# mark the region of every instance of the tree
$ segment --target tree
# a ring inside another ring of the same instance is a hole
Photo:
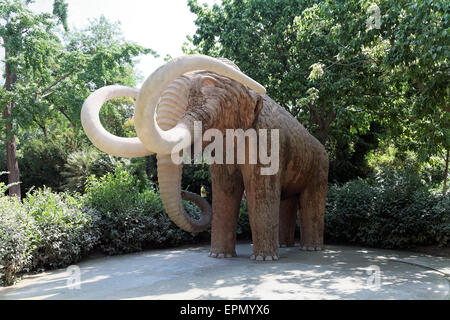
[[[334,154],[337,141],[348,144],[357,143],[363,135],[369,131],[372,123],[380,121],[377,112],[378,99],[373,98],[386,90],[384,84],[379,77],[383,71],[378,66],[378,61],[371,60],[363,50],[348,52],[346,43],[340,41],[346,27],[338,24],[336,16],[329,12],[332,5],[321,1],[275,0],[257,1],[226,0],[211,8],[199,5],[196,0],[189,0],[191,11],[197,15],[196,23],[198,30],[191,40],[191,47],[185,46],[185,51],[198,52],[215,56],[223,56],[235,61],[243,71],[265,85],[270,96],[296,117]],[[342,20],[362,19],[364,8],[359,8],[346,13]],[[357,21],[351,27],[356,28]]]
[[[200,6],[196,0],[188,0],[189,7],[197,16],[196,23],[198,30],[185,47],[185,52],[198,52],[215,56],[224,56],[233,60],[248,74],[266,86],[270,95],[309,128],[335,157],[338,152],[335,148],[353,149],[372,128],[379,128],[377,135],[394,141],[398,147],[415,151],[422,155],[424,161],[431,155],[439,154],[448,149],[450,143],[448,95],[448,36],[448,3],[443,1],[409,0],[394,1],[390,0],[370,1],[350,0],[346,1],[282,0],[225,0],[211,8],[206,5]]]
[[[443,192],[445,195],[447,186],[450,139],[449,75],[448,71],[449,43],[448,31],[449,27],[448,14],[450,5],[448,1],[430,1],[422,0],[410,1],[404,0],[394,2],[382,1],[380,5],[381,12],[386,12],[383,16],[382,35],[389,45],[384,62],[390,70],[390,81],[400,98],[397,104],[402,107],[396,109],[399,115],[398,122],[394,124],[391,135],[399,149],[415,151],[423,162],[434,156],[438,156],[445,161],[444,182]]]
[[[21,193],[19,182],[19,169],[16,154],[16,139],[14,133],[14,120],[12,116],[13,112],[17,107],[17,100],[14,93],[18,83],[23,82],[24,78],[29,74],[35,74],[44,70],[46,66],[51,64],[51,58],[55,53],[58,48],[58,42],[56,36],[52,30],[55,26],[52,16],[47,14],[34,14],[26,6],[33,1],[5,0],[0,5],[0,15],[2,22],[0,25],[0,34],[5,52],[5,84],[1,94],[1,103],[4,109],[3,116],[5,127],[6,140],[8,179],[10,184],[16,184],[9,189],[10,195],[20,197]],[[49,92],[46,90],[41,90],[40,94],[44,95]],[[48,76],[48,72],[43,76]]]
[[[88,29],[81,32],[66,33],[57,27],[59,21],[67,31],[67,6],[63,0],[55,0],[53,14],[35,14],[26,6],[33,1],[7,0],[0,4],[0,16],[3,21],[0,25],[0,35],[3,40],[2,45],[5,49],[5,85],[0,94],[0,103],[4,109],[4,120],[7,149],[7,169],[9,173],[9,183],[20,182],[19,169],[16,153],[16,135],[19,129],[31,129],[37,126],[47,138],[50,125],[57,126],[64,122],[75,128],[80,128],[80,110],[84,100],[91,91],[105,85],[119,83],[129,85],[135,83],[133,68],[135,63],[133,59],[140,54],[157,54],[151,50],[126,41],[122,38],[117,24],[111,24],[103,17],[92,22]],[[17,185],[9,189],[10,195],[20,196],[20,186]]]

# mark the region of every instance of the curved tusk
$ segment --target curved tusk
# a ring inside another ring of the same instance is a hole
[[[135,98],[139,95],[139,90],[122,86],[106,86],[92,93],[86,100],[83,105],[81,113],[81,119],[82,125],[86,134],[92,143],[100,150],[114,156],[128,158],[136,158],[154,154],[146,148],[138,138],[124,138],[113,135],[107,131],[101,124],[99,116],[100,110],[103,104],[112,99],[125,96]]]
[[[195,55],[182,57],[175,59],[158,69],[146,80],[136,101],[135,124],[136,131],[139,138],[145,146],[159,154],[171,154],[187,147],[192,143],[192,138],[190,134],[190,130],[181,123],[169,131],[163,131],[158,125],[156,119],[156,108],[161,95],[166,88],[176,79],[186,73],[197,70],[203,70],[217,73],[230,78],[243,84],[261,94],[266,94],[265,88],[255,81],[233,67],[214,58],[202,55]]]

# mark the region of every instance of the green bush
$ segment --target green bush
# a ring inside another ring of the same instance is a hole
[[[98,249],[110,255],[134,252],[150,247],[166,247],[194,241],[202,237],[182,231],[174,225],[165,212],[158,193],[152,184],[143,185],[143,181],[132,175],[119,164],[114,172],[101,178],[90,177],[85,195],[70,195],[66,193],[54,193],[49,189],[39,189],[29,193],[22,203],[18,200],[3,195],[6,187],[0,183],[0,262],[1,268],[0,280],[2,284],[11,285],[16,273],[27,270],[32,271],[65,267],[78,261],[94,249]],[[198,207],[188,202],[183,202],[185,208],[191,217],[198,218],[201,213]]]
[[[33,228],[34,230],[33,222],[29,220],[26,211],[23,207],[18,199],[0,195],[0,285],[13,285],[15,278],[15,274],[23,270],[28,265],[31,260],[33,247],[32,238]]]
[[[372,179],[351,181],[341,186],[331,186],[328,192],[326,218],[326,237],[331,240],[375,247],[390,248],[407,248],[419,245],[432,245],[449,246],[449,197],[435,196],[422,183],[418,175],[411,172],[390,170],[381,173]]]
[[[86,190],[85,199],[85,205],[99,213],[99,228],[101,232],[100,247],[103,252],[112,255],[139,251],[147,247],[160,247],[171,246],[192,241],[196,236],[181,230],[172,222],[164,211],[159,195],[151,184],[141,191],[139,181],[119,165],[114,174],[109,174],[101,178],[91,177]],[[199,210],[191,204],[185,206],[188,211]],[[190,213],[196,215],[195,211]]]
[[[22,191],[26,192],[33,188],[37,188],[46,186],[58,191],[62,191],[62,187],[65,182],[65,177],[61,174],[64,170],[64,166],[70,153],[83,149],[84,133],[75,131],[71,128],[67,128],[61,132],[51,133],[48,137],[44,137],[39,134],[27,134],[20,139],[18,146],[18,162],[21,175]]]
[[[373,210],[373,188],[362,180],[356,180],[347,183],[339,189],[335,186],[329,188],[327,200],[327,213],[326,218],[327,230],[327,235],[338,240],[344,240],[350,242],[356,242],[367,230],[363,229],[364,222]]]
[[[30,221],[20,201],[16,198],[11,198],[4,195],[9,186],[0,181],[0,285],[10,285],[14,283],[15,278],[15,274],[21,271],[28,264],[31,259],[33,226],[32,221]],[[8,172],[0,172],[0,177],[4,176]]]
[[[55,134],[45,138],[30,137],[19,145],[18,160],[21,176],[22,188],[25,193],[33,188],[39,188],[48,187],[58,191],[70,191],[83,192],[88,177],[93,174],[99,177],[104,175],[110,172],[114,172],[114,168],[119,164],[129,167],[131,160],[113,157],[99,151],[91,146],[83,146],[85,137],[79,137],[76,133],[69,131]],[[2,163],[6,163],[5,159]]]
[[[85,149],[73,152],[68,157],[65,166],[65,170],[61,174],[66,179],[66,183],[63,187],[69,191],[84,192],[86,184],[90,176],[93,175],[100,177],[113,172],[118,165],[122,165],[128,168],[133,169],[130,165],[130,160],[122,158],[117,158],[102,152],[100,152],[94,148]]]
[[[92,148],[76,151],[68,155],[67,160],[64,166],[65,170],[60,173],[66,179],[66,183],[64,186],[65,189],[78,192],[82,192],[85,188],[85,184],[91,174],[92,170],[92,165],[99,159],[100,155],[99,150]]]
[[[50,138],[47,140],[35,140],[27,142],[20,150],[19,163],[19,167],[21,175],[22,188],[24,192],[28,191],[34,187],[40,187],[47,186],[58,190],[64,182],[64,178],[61,174],[61,172],[67,159],[68,153],[64,146],[58,142],[52,142]]]
[[[14,283],[14,275],[22,271],[48,269],[67,266],[87,255],[89,251],[98,249],[110,255],[133,252],[152,247],[166,247],[201,240],[203,236],[186,233],[175,226],[164,211],[159,195],[154,185],[137,178],[119,164],[114,171],[101,178],[89,177],[86,192],[83,196],[51,192],[49,188],[28,193],[23,202],[3,195],[7,187],[0,182],[0,283],[7,285]],[[422,183],[418,175],[407,171],[400,172],[390,170],[365,180],[355,180],[342,185],[329,185],[326,209],[326,239],[334,241],[385,248],[406,248],[418,245],[436,244],[447,247],[450,243],[450,198],[433,194]],[[239,238],[251,238],[248,217],[247,202],[243,200],[241,206],[237,230]],[[200,214],[199,209],[190,202],[182,202],[189,215],[197,218]]]
[[[69,265],[78,261],[84,256],[92,250],[97,243],[99,238],[99,233],[97,226],[99,217],[93,211],[81,210],[82,203],[78,197],[74,197],[64,193],[52,193],[50,189],[44,189],[35,191],[27,195],[23,205],[29,217],[33,219],[35,227],[33,237],[35,248],[32,253],[31,267],[33,270],[42,269],[50,269],[69,266]]]

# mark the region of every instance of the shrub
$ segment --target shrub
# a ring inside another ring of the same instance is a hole
[[[433,221],[430,232],[437,242],[441,247],[446,247],[450,246],[450,196],[448,196],[439,198],[435,204],[432,209],[432,215],[435,221]]]
[[[119,165],[114,174],[109,174],[99,179],[94,177],[90,178],[85,196],[85,205],[99,213],[99,226],[101,233],[100,249],[104,252],[111,255],[139,251],[146,247],[157,247],[170,246],[192,241],[196,236],[185,232],[176,227],[164,211],[160,198],[154,187],[149,185],[141,191],[139,181]],[[184,206],[189,211],[198,210],[195,206],[188,204]],[[195,215],[195,211],[190,213]]]
[[[114,172],[115,168],[119,165],[133,169],[130,165],[130,160],[122,158],[117,158],[102,152],[100,152],[93,147],[73,152],[67,156],[67,162],[64,166],[66,170],[60,173],[66,179],[66,183],[63,187],[69,191],[84,192],[86,184],[90,176],[93,175],[100,177],[112,172]]]
[[[10,285],[14,283],[16,273],[20,272],[29,262],[31,258],[32,242],[32,231],[33,225],[29,220],[20,202],[17,198],[11,198],[4,195],[10,185],[0,182],[0,285]],[[8,172],[0,172],[0,177],[5,175]]]
[[[98,243],[99,233],[96,226],[98,222],[98,218],[94,212],[81,209],[82,204],[79,198],[63,193],[52,193],[50,189],[44,189],[31,192],[24,201],[24,207],[29,217],[33,218],[35,227],[33,236],[33,240],[35,248],[32,253],[31,267],[33,270],[65,267],[80,260],[84,256]]]
[[[35,187],[37,188],[45,186],[59,190],[64,182],[64,178],[61,173],[67,158],[68,152],[64,145],[58,141],[51,139],[46,139],[38,140],[36,139],[25,142],[20,151],[19,160],[19,164],[23,189],[25,192]]]
[[[370,179],[352,181],[340,186],[331,186],[328,192],[326,218],[326,235],[328,239],[368,246],[387,248],[407,248],[419,245],[427,245],[436,244],[444,246],[449,244],[449,197],[439,197],[432,194],[422,183],[418,175],[408,171],[398,171],[391,170],[385,171]]]
[[[84,133],[74,132],[69,129],[62,133],[55,133],[46,138],[38,136],[29,136],[23,138],[23,143],[19,143],[19,150],[18,154],[22,185],[25,192],[33,188],[49,187],[57,191],[70,191],[83,192],[87,178],[91,175],[102,176],[110,172],[114,172],[114,169],[119,163],[125,166],[130,166],[130,160],[110,156],[97,150],[90,145],[88,146],[83,145],[85,138]],[[3,155],[0,152],[0,161]],[[6,163],[5,159],[2,163]]]
[[[28,265],[31,259],[33,246],[32,243],[32,232],[33,228],[32,221],[29,220],[26,212],[18,199],[2,196],[3,192],[0,195],[0,285],[13,285],[15,278],[15,274],[21,271],[24,267]]]
[[[92,172],[91,168],[93,163],[100,157],[99,153],[96,149],[88,148],[80,151],[76,151],[68,155],[67,162],[64,166],[65,170],[60,173],[66,179],[66,183],[64,187],[69,190],[80,192],[84,191],[85,184]]]
[[[362,233],[367,232],[362,227],[368,216],[372,213],[373,201],[373,188],[362,180],[356,180],[346,183],[343,187],[339,189],[331,187],[328,192],[327,207],[329,213],[326,217],[326,223],[330,226],[327,230],[327,235],[334,239],[354,242],[358,240]]]

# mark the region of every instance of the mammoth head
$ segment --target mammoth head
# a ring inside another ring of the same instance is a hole
[[[147,148],[159,154],[170,154],[174,152],[175,148],[180,146],[180,141],[182,148],[187,147],[192,143],[190,128],[186,127],[186,123],[179,123],[172,129],[164,131],[159,127],[156,118],[156,109],[159,99],[172,82],[187,73],[198,70],[213,72],[219,75],[229,78],[249,87],[260,94],[265,94],[265,88],[232,66],[216,59],[206,56],[197,55],[193,56],[186,56],[173,60],[157,70],[146,80],[142,88],[136,103],[135,126],[138,137]]]
[[[184,125],[191,130],[195,121],[201,121],[203,130],[207,130],[213,128],[225,133],[226,129],[242,129],[246,130],[251,126],[261,110],[262,106],[262,99],[261,95],[249,89],[245,86],[233,80],[215,73],[202,71],[190,74],[190,88],[188,93],[186,110],[179,123]]]
[[[173,164],[171,154],[192,145],[193,121],[201,121],[206,128],[213,127],[221,130],[239,128],[247,129],[253,122],[262,107],[262,96],[266,91],[262,86],[241,72],[235,64],[225,59],[217,59],[200,55],[195,55],[178,58],[157,69],[145,82],[140,91],[120,86],[105,87],[93,93],[86,101],[83,107],[81,119],[86,134],[95,145],[104,152],[121,157],[140,157],[157,153],[158,165],[158,176],[161,199],[168,215],[181,228],[190,232],[200,232],[207,228],[211,220],[211,207],[207,201],[195,194],[189,193],[181,190],[182,165]],[[108,100],[121,96],[136,97],[135,126],[138,138],[122,138],[111,135],[102,126],[99,119],[99,112],[102,105]],[[201,210],[203,214],[201,219],[195,220],[186,213],[183,207],[182,198],[194,202]]]

